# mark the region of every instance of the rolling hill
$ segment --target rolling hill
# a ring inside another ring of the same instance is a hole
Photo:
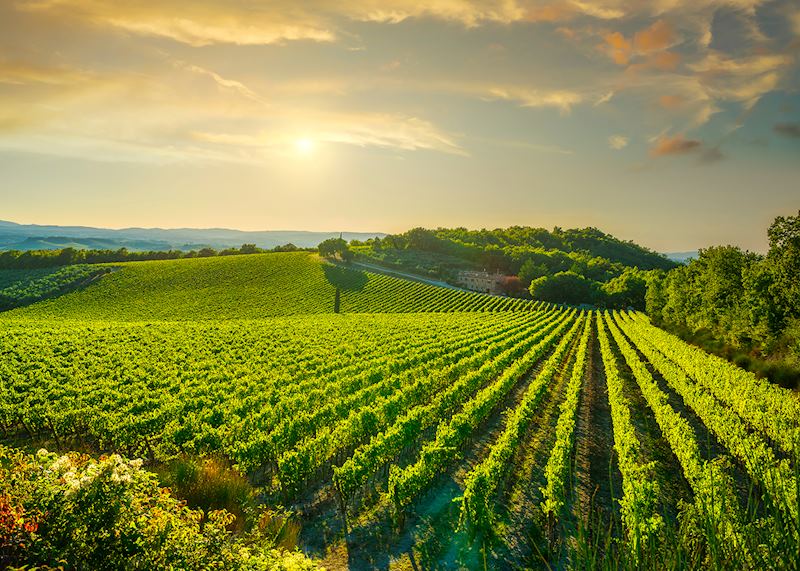
[[[305,314],[333,313],[337,287],[340,291],[340,312],[357,313],[468,311],[491,311],[534,307],[535,302],[458,291],[342,267],[324,262],[316,254],[301,253],[278,253],[125,263],[116,265],[117,270],[82,289],[3,314],[8,320],[14,318],[127,321],[164,321],[248,319]]]

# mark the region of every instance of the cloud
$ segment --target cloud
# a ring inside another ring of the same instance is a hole
[[[777,133],[783,136],[791,138],[800,138],[800,123],[778,123],[773,126],[773,130]]]
[[[234,92],[247,99],[263,104],[267,104],[267,102],[246,85],[238,81],[225,78],[212,71],[196,65],[180,61],[175,61],[174,64],[177,68],[185,69],[191,72],[210,77],[220,88]]]
[[[11,0],[18,9],[29,12],[50,14],[63,19],[75,19],[104,27],[112,27],[136,34],[165,37],[193,46],[203,46],[213,44],[266,45],[301,40],[328,42],[341,38],[338,26],[342,20],[396,24],[410,19],[427,18],[459,23],[469,28],[489,23],[511,24],[517,22],[566,22],[581,16],[603,20],[618,19],[625,15],[614,0],[589,1],[575,0],[550,0],[544,3],[525,0],[439,0],[428,2],[413,0],[361,0],[342,2],[337,0],[283,1],[262,2],[250,0],[140,0],[134,2],[110,2],[106,0]]]
[[[660,106],[666,109],[673,110],[678,109],[683,106],[686,102],[685,98],[679,95],[661,95],[658,100]]]
[[[613,135],[608,138],[608,143],[610,148],[616,150],[620,150],[624,148],[628,145],[629,141],[628,137],[621,135]]]
[[[654,145],[650,150],[651,157],[658,157],[662,156],[687,154],[700,151],[702,147],[702,142],[694,139],[687,139],[680,135],[676,135],[672,137],[666,135],[662,135],[656,140]]]
[[[625,71],[632,72],[638,72],[647,70],[674,71],[678,66],[682,59],[679,53],[664,51],[647,56],[643,62],[633,64],[627,67]]]
[[[671,132],[688,133],[733,101],[749,110],[766,93],[788,87],[799,57],[776,41],[731,54],[715,48],[720,42],[705,42],[714,11],[734,3],[742,18],[752,20],[760,0],[656,0],[649,2],[558,0],[433,0],[424,4],[413,0],[310,0],[301,3],[288,0],[143,0],[134,3],[103,0],[8,0],[0,8],[0,45],[7,60],[0,59],[0,121],[5,132],[61,133],[63,137],[136,142],[138,150],[188,149],[190,144],[216,145],[223,154],[250,140],[265,148],[261,132],[279,137],[312,116],[320,117],[317,130],[326,141],[366,146],[463,154],[461,138],[438,128],[439,101],[453,101],[457,114],[464,98],[495,101],[566,115],[582,104],[590,109],[623,100],[635,122],[653,110],[653,102],[673,112],[668,116]],[[463,47],[467,65],[450,65],[453,53],[429,53],[436,48],[418,18],[453,23],[440,29],[488,27],[474,38],[481,54]],[[553,52],[536,44],[538,54],[520,49],[513,34],[535,32]],[[406,21],[391,43],[375,39],[385,27]],[[688,152],[676,140],[663,142],[665,154]],[[397,53],[395,40],[419,39],[421,44]],[[603,53],[620,66],[598,64],[598,42]],[[194,139],[185,133],[220,135],[217,141]],[[622,105],[610,105],[592,112],[610,113]],[[464,127],[465,131],[481,129],[480,122]],[[255,49],[235,45],[280,45]],[[657,131],[665,123],[646,126]],[[351,116],[352,127],[340,122]],[[527,28],[513,23],[536,23]]]
[[[746,110],[752,108],[763,95],[776,89],[787,71],[794,63],[794,59],[789,55],[777,53],[765,53],[737,58],[730,57],[719,52],[712,51],[700,60],[688,65],[689,69],[694,71],[699,84],[710,98],[740,102]]]
[[[679,39],[672,26],[661,18],[650,26],[636,32],[631,39],[626,38],[620,31],[607,32],[602,36],[605,43],[598,46],[601,51],[605,51],[615,63],[621,66],[629,66],[631,60],[645,58],[645,61],[632,65],[627,69],[632,70],[652,69],[671,70],[676,68],[681,59],[680,54],[664,51],[677,43]]]
[[[244,45],[274,44],[292,40],[333,41],[336,34],[311,10],[300,10],[290,6],[281,6],[242,1],[200,0],[190,3],[180,0],[140,0],[136,2],[109,2],[105,0],[17,0],[14,5],[21,10],[88,22],[98,26],[116,28],[136,34],[165,37],[193,46],[203,46],[218,43],[226,43]]]
[[[74,69],[39,64],[20,61],[0,60],[0,84],[16,85],[37,84],[42,84],[55,86],[72,85],[83,82],[91,78],[90,74]]]
[[[604,104],[608,102],[612,99],[615,94],[614,90],[611,90],[597,98],[593,105],[596,107]]]
[[[418,118],[392,114],[367,114],[365,115],[347,115],[329,118],[328,125],[323,125],[314,138],[321,141],[350,144],[363,147],[368,146],[391,148],[410,151],[427,150],[466,156],[467,152],[457,144],[452,136],[441,131],[428,121]]]
[[[604,39],[609,49],[609,54],[617,65],[628,65],[632,51],[632,44],[619,32],[613,32],[605,34]]]
[[[633,45],[638,52],[644,53],[663,50],[673,45],[676,41],[677,37],[673,28],[667,21],[660,19],[650,26],[635,33],[633,40]]]
[[[558,109],[564,114],[570,113],[572,107],[584,101],[584,97],[576,91],[564,90],[543,90],[518,86],[498,86],[488,88],[487,95],[491,98],[515,101],[523,107],[542,108],[549,107]]]
[[[466,156],[466,151],[456,143],[452,136],[443,132],[427,121],[413,117],[383,114],[326,114],[313,116],[313,127],[303,131],[305,137],[320,143],[337,143],[365,147],[375,147],[411,151],[427,150]],[[290,129],[282,131],[273,130],[249,131],[237,133],[209,132],[191,132],[190,136],[192,140],[217,146],[237,148],[242,150],[253,149],[281,151],[292,146],[298,137],[297,133]]]

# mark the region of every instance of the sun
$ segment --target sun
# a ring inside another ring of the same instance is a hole
[[[294,141],[295,151],[300,155],[306,156],[311,154],[314,150],[315,144],[313,140],[306,138],[301,138]]]

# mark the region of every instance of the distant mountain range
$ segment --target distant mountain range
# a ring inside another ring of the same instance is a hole
[[[685,263],[692,259],[696,259],[699,255],[699,253],[696,249],[691,251],[679,252],[665,253],[666,257],[671,260],[680,263]]]
[[[253,243],[262,248],[270,248],[291,243],[299,247],[315,247],[323,240],[340,235],[338,231],[326,232],[300,231],[247,231],[219,228],[200,229],[188,228],[173,229],[147,228],[106,229],[92,227],[21,224],[0,220],[0,250],[46,250],[70,247],[78,249],[113,249],[126,248],[132,251],[168,250],[173,249],[188,251],[208,247],[217,249],[240,246],[245,243]],[[342,232],[343,238],[349,241],[354,239],[363,240],[374,237],[385,237],[385,232]],[[676,262],[683,263],[698,256],[698,251],[664,253],[667,258]]]
[[[165,250],[194,250],[205,247],[220,248],[238,247],[245,243],[251,243],[264,249],[291,243],[299,247],[314,247],[324,240],[339,235],[339,231],[325,232],[297,231],[245,231],[219,228],[201,229],[182,228],[178,229],[143,228],[108,229],[78,226],[27,225],[0,220],[0,250],[62,249],[69,246],[78,249],[113,249],[126,248],[132,251]],[[349,241],[354,239],[363,240],[374,237],[384,237],[384,232],[342,232],[343,238]]]

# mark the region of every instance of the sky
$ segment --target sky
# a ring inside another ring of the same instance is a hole
[[[764,252],[767,226],[776,215],[796,215],[800,209],[800,3],[795,0],[503,0],[495,2],[460,0],[306,0],[138,0],[0,0],[0,219],[26,223],[123,227],[225,227],[249,230],[337,230],[399,232],[414,227],[592,226],[661,251],[679,251],[729,243]]]

